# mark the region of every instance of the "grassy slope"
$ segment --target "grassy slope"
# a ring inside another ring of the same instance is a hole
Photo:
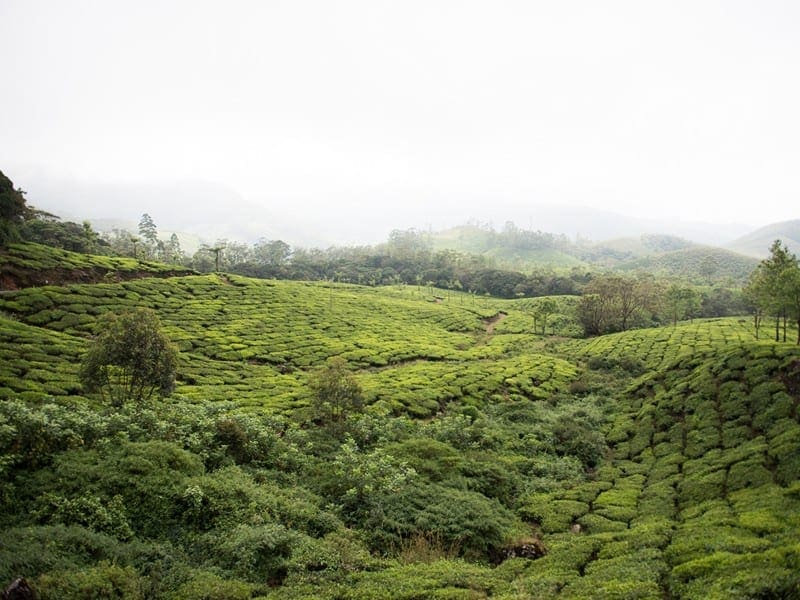
[[[97,314],[131,305],[154,307],[183,352],[178,394],[194,401],[233,401],[238,408],[284,410],[306,404],[306,373],[332,355],[343,355],[355,366],[370,403],[394,412],[430,417],[450,403],[497,407],[514,400],[530,399],[545,412],[553,409],[570,390],[585,394],[586,408],[602,412],[609,456],[587,481],[539,492],[530,489],[519,500],[517,514],[540,527],[549,554],[539,560],[511,559],[496,567],[437,558],[425,563],[386,562],[325,586],[275,588],[268,597],[370,598],[427,597],[471,598],[625,597],[748,598],[785,583],[787,595],[797,591],[796,568],[800,559],[800,410],[800,353],[794,346],[754,341],[749,323],[734,319],[717,319],[583,340],[545,342],[531,334],[530,301],[499,301],[452,294],[439,305],[414,288],[360,288],[356,286],[259,281],[235,277],[195,276],[121,283],[38,288],[0,296],[0,322],[0,355],[4,359],[0,395],[40,402],[50,396],[66,402],[80,394],[75,367]],[[627,357],[646,367],[645,375],[634,381],[620,364]],[[502,311],[508,315],[488,333],[486,319]],[[592,358],[604,358],[599,372],[579,366]],[[573,299],[558,299],[563,320]]]

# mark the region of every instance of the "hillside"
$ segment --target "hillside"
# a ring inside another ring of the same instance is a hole
[[[697,282],[732,282],[740,285],[744,283],[749,275],[758,263],[757,259],[723,249],[703,246],[699,246],[651,255],[621,263],[617,268],[627,271],[642,270],[661,276],[679,277]]]
[[[579,241],[570,252],[587,263],[605,268],[612,268],[624,262],[657,254],[694,247],[694,243],[679,237],[668,235],[647,234],[636,237],[617,238],[600,242],[589,242]]]
[[[760,228],[727,244],[725,248],[763,260],[768,254],[770,245],[777,239],[781,239],[794,253],[800,252],[800,219],[776,223]]]
[[[743,283],[758,262],[754,258],[725,249],[700,245],[677,236],[652,234],[594,242],[581,241],[573,243],[563,236],[535,231],[521,230],[509,223],[501,232],[490,228],[468,225],[426,235],[434,249],[447,249],[488,258],[498,267],[525,272],[549,269],[563,271],[577,267],[587,269],[609,269],[627,271],[645,271],[658,276],[677,277],[701,283]]]
[[[63,285],[73,283],[93,283],[103,281],[116,281],[156,276],[167,277],[193,273],[191,269],[185,267],[129,258],[88,255],[32,243],[14,243],[4,249],[0,249],[0,290],[10,290],[45,285]]]
[[[429,237],[433,248],[437,250],[449,250],[486,257],[492,260],[498,267],[526,272],[536,268],[568,269],[574,267],[585,266],[584,262],[567,251],[569,244],[565,237],[542,232],[521,230],[513,227],[497,232],[490,228],[471,225],[465,225],[433,233]]]
[[[321,599],[409,598],[717,598],[792,597],[800,591],[800,410],[800,349],[794,345],[755,340],[750,322],[735,318],[706,320],[579,340],[574,297],[556,297],[546,336],[533,334],[533,314],[542,299],[501,300],[416,286],[366,287],[333,283],[259,280],[225,274],[181,276],[29,288],[0,295],[0,529],[15,545],[0,545],[0,581],[24,574],[43,598],[81,598],[88,589],[113,597]],[[169,398],[112,410],[83,389],[77,374],[101,314],[133,307],[153,308],[180,352],[176,392]],[[342,357],[363,391],[364,408],[339,423],[320,422],[313,414],[313,381],[330,357]]]

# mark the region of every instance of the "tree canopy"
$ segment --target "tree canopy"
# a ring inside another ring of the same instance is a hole
[[[779,340],[782,332],[783,341],[786,341],[787,322],[790,317],[800,325],[800,264],[797,259],[780,240],[775,240],[770,248],[770,255],[760,263],[752,274],[744,291],[746,296],[752,304],[755,312],[756,337],[758,334],[763,316],[767,315],[775,318],[775,341]],[[800,329],[796,343],[800,344]]]
[[[28,210],[23,191],[15,188],[11,180],[0,171],[0,246],[4,245],[17,239],[19,235],[17,227],[23,222]]]
[[[363,406],[363,396],[361,387],[347,368],[346,361],[338,356],[328,359],[326,366],[317,373],[309,384],[314,394],[313,407],[315,419],[325,424],[331,424],[344,421],[348,415],[361,410]]]
[[[174,387],[177,358],[177,351],[162,332],[160,322],[155,312],[149,309],[138,308],[120,314],[106,313],[98,322],[99,333],[83,359],[81,367],[81,382],[87,391],[99,393],[114,406],[121,406],[127,401],[141,402],[149,399],[156,393],[165,396],[170,394]]]

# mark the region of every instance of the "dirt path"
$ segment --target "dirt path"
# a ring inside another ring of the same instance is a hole
[[[497,314],[491,317],[484,319],[483,320],[485,327],[486,335],[489,336],[493,334],[496,325],[504,320],[507,316],[507,314],[503,312],[498,312]]]

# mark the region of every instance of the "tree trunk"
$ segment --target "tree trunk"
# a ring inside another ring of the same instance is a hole
[[[784,306],[783,313],[783,342],[787,342],[787,311],[785,307]]]

